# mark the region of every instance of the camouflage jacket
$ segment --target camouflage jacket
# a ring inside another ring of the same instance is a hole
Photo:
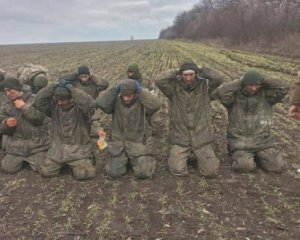
[[[141,85],[144,88],[148,89],[150,91],[154,90],[154,83],[151,79],[143,77],[141,77],[141,78],[137,80],[135,78],[134,80],[138,81]],[[131,78],[129,77],[128,77],[129,79]]]
[[[113,87],[100,94],[97,100],[98,107],[108,114],[113,114],[112,129],[112,142],[114,142],[112,152],[121,151],[121,149],[129,145],[134,146],[137,155],[151,154],[150,144],[152,135],[151,116],[161,107],[161,103],[157,97],[150,93],[147,89],[143,88],[138,97],[131,105],[127,106],[123,103],[121,98],[119,95],[117,87]]]
[[[82,90],[87,93],[94,99],[96,99],[101,91],[103,91],[108,88],[109,84],[105,79],[92,75],[91,76],[89,81],[85,83],[81,83],[79,80],[78,75],[77,73],[72,73],[62,77],[60,77],[73,82],[74,86]]]
[[[262,89],[260,89],[258,93],[252,96],[247,94],[244,88],[241,87],[241,80],[237,80],[223,85],[217,89],[217,96],[228,111],[228,121],[229,123],[227,135],[229,146],[231,151],[238,150],[244,150],[253,152],[270,147],[274,145],[272,133],[271,132],[273,111],[272,110],[273,105],[281,101],[288,91],[288,86],[285,81],[271,77],[264,77],[262,85]]]
[[[170,101],[170,125],[169,140],[171,144],[183,146],[190,146],[197,149],[207,144],[211,143],[214,139],[213,129],[211,117],[211,108],[210,104],[211,98],[211,92],[221,84],[223,80],[223,76],[214,70],[207,68],[203,68],[201,72],[198,75],[196,82],[191,86],[186,85],[178,74],[176,70],[170,70],[159,75],[156,81],[156,85]]]
[[[22,97],[22,98],[26,104],[23,108],[17,109],[14,104],[11,100],[7,100],[3,105],[0,112],[1,130],[3,134],[7,135],[6,146],[6,152],[12,154],[26,157],[31,155],[31,154],[43,151],[47,151],[49,147],[49,140],[48,123],[46,115],[38,110],[32,106],[34,101],[34,95],[28,92],[25,92]],[[6,124],[6,120],[11,117],[16,118],[17,120],[17,126],[12,128],[8,127]]]
[[[42,73],[49,77],[48,74],[48,69],[45,68],[45,67],[38,65],[28,64],[26,64],[20,68],[17,72],[17,77],[23,86],[24,84],[32,86],[31,85],[31,80],[37,75],[41,73]]]
[[[59,163],[65,163],[77,160],[91,158],[92,156],[92,146],[89,133],[90,133],[90,112],[95,108],[95,103],[90,95],[77,88],[72,89],[71,93],[74,104],[69,110],[62,110],[53,97],[53,93],[55,89],[56,85],[52,84],[41,90],[36,96],[35,107],[46,114],[52,121],[50,140],[50,148],[48,152],[48,157],[52,160]]]

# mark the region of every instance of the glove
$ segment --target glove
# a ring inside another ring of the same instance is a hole
[[[63,79],[59,79],[58,84],[59,86],[63,87],[69,82],[67,80]]]
[[[59,85],[57,86],[64,87],[70,91],[70,93],[73,87],[73,84],[68,80],[64,79],[60,79],[58,84]]]
[[[73,90],[73,85],[71,83],[67,83],[66,85],[65,83],[65,88],[67,88],[71,93],[72,88]]]
[[[135,81],[136,88],[136,92],[139,94],[142,90],[141,84],[137,81]]]
[[[117,92],[118,93],[120,93],[122,88],[121,84],[120,84],[116,86]]]

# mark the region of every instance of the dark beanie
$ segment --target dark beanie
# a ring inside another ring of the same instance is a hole
[[[199,69],[198,66],[191,60],[187,60],[185,61],[180,64],[179,70],[180,74],[184,71],[187,70],[194,70],[196,73]]]
[[[7,77],[2,83],[2,85],[1,83],[3,89],[7,88],[8,89],[13,89],[18,91],[22,91],[22,86],[19,80],[15,78],[11,77]]]
[[[66,87],[58,86],[57,86],[54,92],[54,96],[57,98],[70,97],[71,97],[71,93],[70,92]]]
[[[86,66],[82,66],[84,65],[78,67],[78,74],[80,75],[82,74],[86,75],[90,75],[90,72],[88,67]]]
[[[263,78],[257,71],[253,70],[250,70],[246,72],[241,81],[241,82],[243,86],[251,84],[251,85],[253,84],[254,85],[258,85],[262,83]]]
[[[125,79],[120,82],[120,88],[121,94],[128,93],[132,93],[136,92],[136,81],[132,79]]]

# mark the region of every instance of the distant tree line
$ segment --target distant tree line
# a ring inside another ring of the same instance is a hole
[[[228,39],[232,43],[236,44],[249,42],[257,40],[263,40],[270,41],[282,39],[289,35],[300,35],[300,0],[202,0],[189,11],[183,12],[176,16],[173,25],[161,31],[159,38],[166,39],[173,39],[177,38],[194,40],[209,39],[219,39],[217,38]]]

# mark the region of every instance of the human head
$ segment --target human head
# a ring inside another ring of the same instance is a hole
[[[2,83],[2,87],[6,95],[9,99],[13,101],[19,98],[23,95],[22,86],[19,80],[13,77],[7,77]]]
[[[120,86],[120,93],[122,101],[127,105],[130,105],[137,97],[137,93],[136,84],[135,80],[131,79],[125,79],[121,81]]]
[[[34,93],[36,93],[43,88],[47,86],[48,82],[48,78],[46,74],[42,73],[40,74],[39,74],[33,77],[32,82],[32,86],[31,86],[33,94]]]
[[[56,100],[58,105],[64,110],[68,110],[69,109],[73,106],[73,102],[71,94],[69,90],[65,87],[61,86],[57,86],[55,90],[54,91],[54,96]]]
[[[257,71],[253,70],[248,70],[242,78],[241,83],[242,87],[245,89],[248,94],[253,95],[257,93],[261,88],[261,86],[263,78]]]
[[[86,66],[82,66],[84,65],[78,67],[78,77],[80,82],[85,83],[89,81],[90,79],[90,71],[88,67]]]
[[[186,60],[181,63],[179,68],[179,72],[181,76],[183,81],[188,85],[190,85],[195,82],[197,77],[198,67],[193,61],[189,60]]]
[[[137,63],[132,63],[128,65],[127,74],[127,76],[128,78],[137,80],[141,79],[141,74]]]

